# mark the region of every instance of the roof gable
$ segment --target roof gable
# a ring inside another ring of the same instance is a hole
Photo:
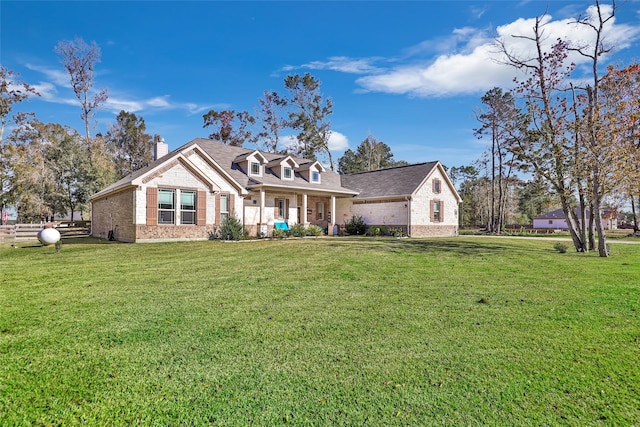
[[[358,198],[403,197],[411,197],[418,191],[435,171],[439,169],[448,186],[459,202],[461,199],[439,161],[435,161],[382,169],[352,174],[342,175],[342,182],[344,186],[359,191]]]

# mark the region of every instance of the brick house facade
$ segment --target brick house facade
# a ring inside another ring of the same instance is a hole
[[[457,209],[461,200],[439,162],[433,162],[350,175],[341,175],[327,170],[316,161],[226,145],[207,139],[195,139],[92,196],[92,236],[128,242],[171,240],[209,239],[226,217],[234,216],[241,221],[250,236],[270,236],[277,222],[285,222],[290,226],[298,223],[318,225],[331,234],[354,215],[361,215],[369,226],[385,225],[401,227],[410,236],[457,235]]]

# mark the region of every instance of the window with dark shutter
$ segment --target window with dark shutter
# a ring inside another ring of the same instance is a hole
[[[441,193],[441,181],[438,179],[433,179],[432,184],[432,189],[434,194],[438,194]]]
[[[147,187],[146,192],[146,199],[147,203],[146,210],[146,225],[157,225],[157,220],[158,218],[157,213],[158,207],[157,192],[157,188],[153,187]]]
[[[198,190],[197,195],[197,199],[196,208],[197,212],[196,217],[196,225],[206,225],[206,191]]]

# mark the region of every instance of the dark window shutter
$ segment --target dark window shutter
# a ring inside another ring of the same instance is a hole
[[[285,206],[284,219],[287,220],[288,220],[289,214],[289,199],[286,199],[285,202]]]
[[[206,225],[206,192],[199,189],[197,193],[196,212],[196,225]]]
[[[435,222],[434,202],[434,200],[430,200],[430,213],[431,221],[434,222]]]
[[[279,218],[279,207],[278,200],[276,197],[274,200],[274,218],[277,219]]]
[[[158,219],[158,192],[156,187],[147,187],[146,192],[146,200],[147,204],[146,211],[146,225],[157,225]]]
[[[220,225],[221,223],[221,215],[220,202],[221,204],[220,197],[221,199],[219,192],[215,197],[215,224]]]
[[[229,216],[235,216],[235,208],[234,210],[235,204],[235,198],[234,194],[231,194],[227,197],[229,197]]]
[[[444,202],[442,200],[439,202],[440,208],[440,216],[439,221],[442,222],[444,221]]]

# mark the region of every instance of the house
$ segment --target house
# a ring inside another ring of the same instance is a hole
[[[458,209],[461,199],[443,167],[438,161],[411,165],[346,175],[342,177],[343,186],[358,191],[357,196],[347,199],[339,199],[337,209],[339,223],[343,223],[354,215],[362,216],[367,224],[373,226],[390,226],[402,229],[405,234],[413,237],[458,235]]]
[[[533,222],[533,229],[549,229],[568,230],[568,226],[566,218],[562,209],[556,209],[556,210],[534,217]],[[603,209],[601,214],[603,222],[603,226],[605,230],[609,230],[617,228],[617,221],[615,209]],[[576,207],[574,211],[579,222],[580,220],[582,212],[580,207]],[[588,221],[590,211],[586,210],[587,219]]]
[[[458,228],[457,208],[461,200],[439,161],[352,175],[340,175],[327,169],[319,162],[287,155],[269,153],[247,148],[230,146],[208,139],[197,138],[158,159],[151,164],[114,183],[92,196],[92,236],[128,242],[171,240],[208,239],[225,218],[233,215],[242,222],[250,236],[269,236],[279,224],[316,224],[334,235],[338,227],[354,215],[362,215],[368,225],[389,225],[401,227],[411,236],[456,235]]]

